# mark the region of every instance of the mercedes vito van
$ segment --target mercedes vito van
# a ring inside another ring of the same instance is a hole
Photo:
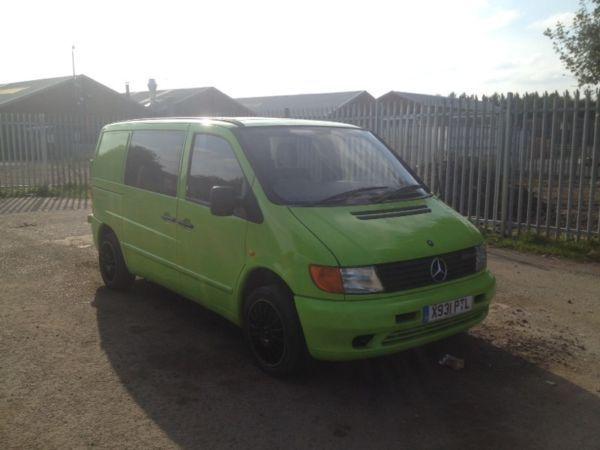
[[[202,304],[242,327],[255,360],[264,371],[279,376],[301,369],[310,357],[327,360],[346,360],[378,356],[414,347],[467,330],[484,319],[495,290],[495,279],[486,268],[486,253],[481,234],[473,225],[434,196],[416,174],[372,133],[356,126],[318,121],[254,118],[173,118],[125,121],[104,126],[92,164],[93,213],[89,217],[99,255],[99,267],[106,286],[113,289],[129,289],[136,276],[151,280]]]

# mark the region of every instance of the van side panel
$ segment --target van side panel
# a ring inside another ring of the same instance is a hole
[[[156,282],[166,287],[176,290],[180,279],[175,265],[177,224],[164,220],[162,216],[169,216],[175,218],[177,213],[177,198],[159,194],[128,186],[123,186],[124,194],[123,205],[125,209],[123,220],[123,240],[121,241],[129,270],[138,275]]]
[[[95,158],[92,163],[92,177],[93,215],[96,223],[105,224],[112,228],[119,238],[123,236],[122,203],[123,189],[122,185],[124,164],[130,131],[104,131],[100,139]],[[97,227],[94,227],[95,234],[93,239],[97,242]]]
[[[154,126],[147,124],[133,127],[126,156],[123,165],[123,182],[122,187],[123,197],[122,210],[123,232],[121,242],[128,267],[131,272],[174,290],[179,290],[179,274],[176,261],[177,204],[176,192],[188,125],[176,126]]]

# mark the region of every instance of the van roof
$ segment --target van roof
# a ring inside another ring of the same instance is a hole
[[[167,117],[163,118],[152,118],[136,119],[108,124],[104,128],[104,130],[137,128],[140,124],[145,129],[144,125],[155,124],[207,124],[229,128],[246,127],[269,126],[316,126],[331,127],[360,128],[354,125],[339,122],[281,118],[251,117]]]

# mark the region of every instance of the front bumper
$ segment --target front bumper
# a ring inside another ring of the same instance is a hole
[[[295,301],[309,351],[314,358],[325,360],[351,360],[379,356],[419,346],[466,330],[484,320],[487,314],[490,302],[495,293],[495,279],[488,270],[475,275],[444,284],[379,298],[342,301],[322,300],[296,296]],[[424,306],[473,295],[475,299],[473,309],[466,314],[427,324],[423,323],[422,311]],[[367,345],[361,346],[352,345],[354,338],[373,334]]]

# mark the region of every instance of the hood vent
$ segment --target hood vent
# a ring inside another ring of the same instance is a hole
[[[421,205],[417,206],[413,206],[400,208],[389,209],[385,210],[367,211],[351,212],[351,214],[355,216],[361,220],[366,220],[397,217],[429,213],[430,213],[431,209],[426,205]]]

